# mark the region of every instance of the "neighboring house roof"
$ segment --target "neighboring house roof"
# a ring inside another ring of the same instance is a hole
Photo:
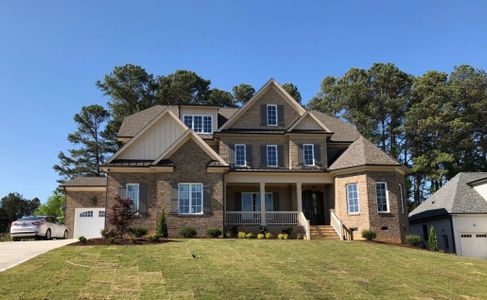
[[[105,177],[77,177],[59,185],[62,187],[90,187],[101,186],[105,187],[107,178]]]
[[[401,164],[394,159],[389,156],[384,152],[369,141],[363,137],[360,137],[347,148],[329,168],[331,170],[336,170],[355,167],[362,166],[369,166],[373,165],[380,166],[401,166]]]
[[[487,213],[487,201],[468,184],[471,182],[476,181],[487,177],[487,172],[472,172],[470,173],[460,172],[436,192],[412,211],[408,214],[412,221],[429,217],[438,216],[441,212],[444,214]]]
[[[314,110],[312,112],[317,119],[321,121],[323,125],[330,130],[333,134],[330,139],[330,141],[335,142],[353,142],[362,137],[355,127],[336,118],[321,112]]]

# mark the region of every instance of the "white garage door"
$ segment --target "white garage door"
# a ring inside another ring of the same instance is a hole
[[[460,236],[462,255],[465,256],[474,257],[487,259],[487,232],[482,232],[480,233],[461,233],[461,238]]]
[[[74,239],[83,236],[89,238],[101,237],[100,231],[104,228],[105,222],[105,208],[76,208],[75,211],[74,234]]]

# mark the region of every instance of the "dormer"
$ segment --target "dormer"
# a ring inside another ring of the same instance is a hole
[[[218,126],[218,111],[219,107],[215,106],[191,105],[182,105],[179,112],[180,118],[185,125],[203,138],[212,138],[213,132],[217,130]]]

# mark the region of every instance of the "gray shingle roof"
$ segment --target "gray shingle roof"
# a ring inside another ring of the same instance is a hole
[[[162,112],[166,108],[170,108],[174,113],[178,114],[178,109],[176,105],[157,105],[125,117],[118,132],[118,137],[133,137],[152,120]]]
[[[435,212],[441,211],[452,214],[457,213],[487,213],[487,200],[485,199],[471,187],[467,183],[487,177],[487,172],[474,172],[468,173],[460,172],[436,192],[412,211],[409,215],[412,220],[419,219],[423,217],[430,217],[436,215]]]
[[[337,160],[329,167],[330,170],[334,170],[355,167],[359,166],[374,165],[385,165],[400,166],[401,164],[394,159],[389,156],[384,152],[369,141],[363,137],[360,137],[347,148],[343,154],[339,156]]]
[[[64,183],[60,184],[60,186],[67,186],[65,187],[74,186],[106,186],[106,177],[76,177]]]
[[[355,141],[360,138],[360,134],[355,127],[336,118],[324,113],[314,110],[313,109],[313,114],[331,131],[335,134],[331,135],[330,141],[339,142],[351,142]]]

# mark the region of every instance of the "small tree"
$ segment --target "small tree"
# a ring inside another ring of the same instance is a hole
[[[434,228],[434,226],[430,226],[430,228],[428,240],[428,249],[431,251],[439,251],[437,238],[436,236],[436,232]]]
[[[159,237],[166,238],[168,237],[168,234],[166,220],[165,212],[166,211],[162,210],[158,225],[157,230],[156,232]]]
[[[115,198],[115,202],[111,208],[111,212],[108,219],[109,224],[113,226],[120,238],[123,238],[123,234],[128,232],[131,224],[132,224],[135,213],[132,208],[132,201],[128,198],[121,198],[118,194]]]

